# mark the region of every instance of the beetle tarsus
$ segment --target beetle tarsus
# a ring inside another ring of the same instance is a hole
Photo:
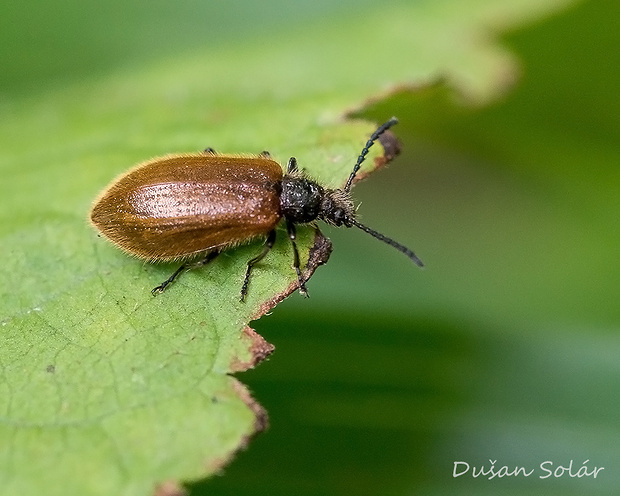
[[[152,289],[151,292],[153,296],[157,296],[157,294],[163,293],[165,290],[166,285],[162,284]]]
[[[164,292],[168,285],[172,283],[179,275],[182,272],[187,268],[186,264],[182,264],[168,279],[158,286],[152,289],[151,293],[155,296]]]
[[[297,270],[298,280],[299,285],[298,286],[299,293],[303,295],[304,297],[309,298],[309,294],[306,286],[305,283],[302,278],[301,273],[299,270]]]

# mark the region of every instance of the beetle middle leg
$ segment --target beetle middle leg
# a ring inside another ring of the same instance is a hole
[[[293,266],[296,272],[298,280],[298,284],[299,292],[306,297],[309,297],[309,295],[302,276],[300,268],[300,259],[296,243],[295,241],[296,237],[296,231],[295,224],[287,220],[287,229],[289,238],[292,244],[294,257]]]
[[[188,263],[183,264],[165,281],[160,285],[156,287],[151,291],[154,296],[159,293],[163,293],[167,287],[169,285],[178,278],[179,275],[184,272],[190,270],[204,266],[215,258],[220,254],[220,250],[213,250],[206,254],[204,258],[196,262],[187,264]]]
[[[243,302],[247,294],[250,276],[253,266],[264,258],[274,245],[276,237],[276,231],[272,230],[268,235],[267,239],[263,248],[260,254],[252,259],[247,263],[247,267],[246,272],[240,294],[240,301]]]

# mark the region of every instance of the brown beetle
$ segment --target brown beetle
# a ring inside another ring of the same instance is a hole
[[[326,189],[297,169],[296,159],[291,157],[285,175],[280,165],[265,152],[258,156],[220,155],[209,149],[200,154],[178,154],[156,158],[139,165],[120,177],[104,190],[94,204],[90,216],[93,225],[117,246],[132,255],[153,262],[183,259],[205,254],[201,261],[182,265],[164,282],[152,290],[153,294],[163,292],[183,271],[205,265],[222,251],[260,236],[267,236],[262,252],[248,262],[241,290],[241,302],[246,297],[252,267],[261,260],[274,245],[277,225],[284,219],[294,255],[293,265],[297,275],[300,293],[308,295],[301,273],[299,255],[296,243],[296,224],[306,224],[319,219],[336,226],[357,227],[402,252],[418,265],[423,265],[419,258],[408,248],[359,223],[355,218],[355,209],[350,196],[351,185],[371,146],[385,131],[399,121],[393,117],[375,131],[365,145],[343,189]]]

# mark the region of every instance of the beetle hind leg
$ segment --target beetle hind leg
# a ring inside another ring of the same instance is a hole
[[[163,293],[169,284],[171,284],[182,272],[186,270],[186,264],[183,264],[165,281],[161,284],[151,290],[151,293],[155,296],[158,294]]]
[[[268,235],[267,239],[263,248],[260,254],[252,259],[247,263],[247,267],[243,283],[240,294],[240,301],[243,302],[247,294],[250,277],[251,272],[255,264],[261,261],[267,254],[272,248],[275,242],[276,236],[276,231],[272,230]]]
[[[220,250],[215,250],[206,254],[204,258],[194,263],[186,264],[182,264],[168,279],[158,286],[151,291],[154,296],[165,291],[168,286],[177,279],[180,274],[189,270],[201,267],[205,265],[211,261],[220,254]]]

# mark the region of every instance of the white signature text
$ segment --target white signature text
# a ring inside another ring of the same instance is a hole
[[[453,471],[454,478],[469,474],[475,478],[481,477],[489,479],[520,476],[528,477],[534,475],[541,479],[545,479],[551,477],[558,478],[567,476],[573,478],[591,477],[596,478],[600,471],[604,470],[604,467],[589,467],[588,464],[591,460],[587,459],[580,465],[574,463],[572,459],[565,465],[560,464],[556,466],[552,461],[545,461],[540,463],[539,467],[529,469],[517,466],[509,467],[505,465],[500,466],[496,466],[496,460],[489,460],[490,464],[486,466],[475,467],[464,461],[455,461]]]

